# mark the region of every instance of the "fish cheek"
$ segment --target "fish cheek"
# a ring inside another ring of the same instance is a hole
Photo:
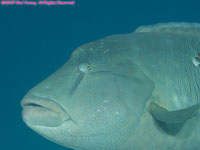
[[[118,95],[119,93],[120,100],[124,108],[126,108],[126,117],[128,121],[127,122],[127,130],[129,130],[130,134],[134,132],[134,131],[137,127],[140,121],[141,117],[144,112],[146,105],[147,102],[151,96],[154,89],[154,84],[152,80],[144,73],[142,69],[135,64],[131,63],[118,63],[116,69],[113,69],[112,73],[114,78],[117,91]]]
[[[86,120],[94,121],[106,120],[106,118],[115,115],[117,116],[120,112],[123,106],[121,105],[119,94],[116,88],[116,84],[114,80],[112,75],[105,73],[100,73],[92,76],[88,75],[85,76],[78,88],[77,88],[73,98],[76,102],[76,110],[78,110],[74,113],[76,113],[78,117],[79,115]]]
[[[86,132],[88,136],[87,139],[88,140],[95,145],[102,141],[106,145],[119,145],[125,142],[134,132],[139,122],[142,113],[144,109],[147,95],[142,92],[148,92],[144,90],[147,85],[146,81],[142,82],[131,81],[130,79],[125,77],[106,72],[101,72],[90,75],[91,74],[86,74],[74,93],[71,98],[72,98],[74,103],[72,117],[82,129],[78,131],[79,136],[85,136]]]

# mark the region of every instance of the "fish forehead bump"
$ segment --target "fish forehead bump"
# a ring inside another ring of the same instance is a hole
[[[170,33],[190,35],[194,36],[196,36],[194,35],[199,36],[200,32],[200,25],[199,23],[195,23],[179,22],[171,22],[167,23],[160,23],[152,25],[143,26],[139,26],[133,33],[150,32]]]
[[[99,56],[99,58],[102,57],[106,58],[106,55],[108,55],[109,50],[105,45],[103,41],[105,40],[102,39],[100,40],[99,40],[87,43],[88,44],[81,45],[81,46],[77,48],[73,51],[71,56],[74,58],[82,58],[87,57],[89,59],[95,59],[93,58]]]
[[[100,63],[112,63],[112,61],[116,61],[121,59],[117,59],[123,56],[122,55],[126,53],[123,49],[124,43],[123,37],[122,39],[121,37],[126,34],[115,34],[117,35],[113,35],[105,37],[99,40],[93,41],[86,44],[82,45],[74,50],[72,53],[71,58],[77,60],[78,58],[79,62],[83,62]],[[125,57],[124,58],[125,60]]]

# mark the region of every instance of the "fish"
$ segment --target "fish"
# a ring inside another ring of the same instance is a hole
[[[200,23],[174,22],[153,24],[151,25],[141,26],[130,33],[112,35],[81,45],[73,51],[68,61],[51,75],[27,92],[21,102],[23,108],[22,115],[23,120],[27,126],[37,133],[51,141],[66,147],[76,150],[180,150],[198,150],[200,146],[200,38]]]

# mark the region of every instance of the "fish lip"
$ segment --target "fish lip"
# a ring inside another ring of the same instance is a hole
[[[27,94],[23,99],[21,102],[21,105],[23,109],[27,108],[28,107],[42,107],[53,111],[62,113],[63,112],[65,113],[66,112],[64,108],[59,104],[53,100],[49,98],[42,97],[33,95],[31,94]],[[53,106],[55,107],[52,107]]]
[[[73,121],[70,115],[60,104],[49,98],[42,97],[33,95],[29,93],[26,95],[25,95],[21,102],[21,105],[23,109],[22,112],[22,116],[23,120],[29,127],[34,128],[34,126],[52,127],[56,127],[60,126],[64,123],[70,121],[70,120]],[[59,115],[62,119],[61,124],[58,123],[57,125],[47,125],[37,124],[36,122],[36,124],[29,120],[30,118],[30,113],[28,114],[25,112],[30,112],[32,110],[36,110],[34,111],[41,110],[45,110],[49,112],[52,112],[52,114],[59,114]]]

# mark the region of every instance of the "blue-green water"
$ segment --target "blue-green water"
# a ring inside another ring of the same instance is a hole
[[[25,125],[21,118],[21,110],[20,102],[25,93],[32,87],[41,81],[66,62],[69,57],[72,50],[78,46],[89,41],[92,41],[111,34],[124,33],[132,32],[137,26],[162,22],[182,21],[189,22],[200,22],[200,0],[137,0],[122,1],[112,0],[102,0],[98,1],[92,0],[76,0],[75,6],[0,6],[0,94],[0,132],[0,150],[7,150],[67,150],[67,149],[45,139],[34,132]]]

